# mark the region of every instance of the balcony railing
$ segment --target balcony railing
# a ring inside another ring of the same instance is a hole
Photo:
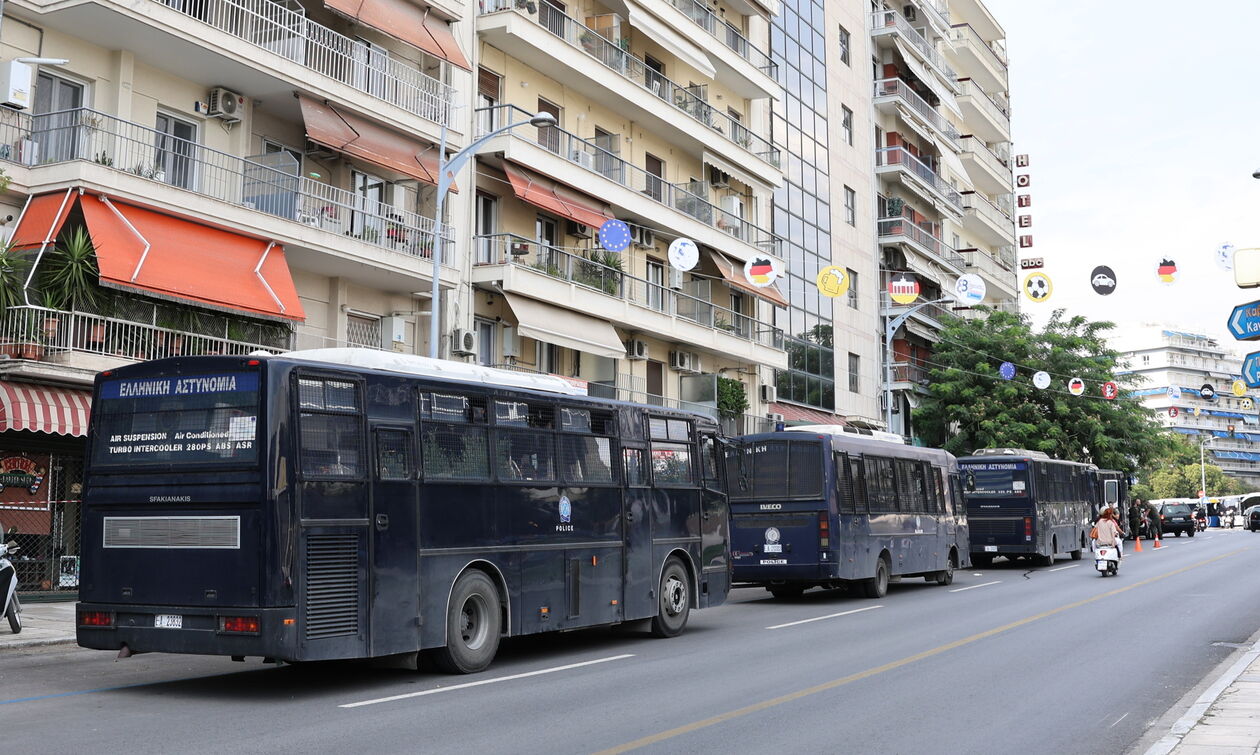
[[[877,220],[877,236],[882,238],[889,237],[904,237],[925,250],[959,269],[963,269],[967,266],[966,259],[948,246],[933,234],[904,217],[887,217]]]
[[[1008,61],[1005,49],[999,43],[990,44],[984,41],[976,31],[968,24],[952,25],[951,38],[955,44],[968,44],[986,51],[992,63],[1003,75],[1007,71]]]
[[[432,258],[434,219],[386,205],[302,175],[296,158],[285,152],[242,158],[93,110],[82,108],[35,115],[0,108],[0,159],[35,166],[79,160],[86,161],[284,219],[298,222],[412,256]],[[448,241],[452,238],[450,226],[443,226]],[[442,262],[449,262],[449,251]]]
[[[968,260],[969,267],[973,270],[988,274],[994,278],[1003,280],[1012,285],[1016,284],[1015,277],[1017,273],[1013,246],[1005,245],[990,250],[975,248],[956,249],[956,251],[965,256]]]
[[[921,0],[919,5],[927,9],[929,13],[933,14],[940,23],[941,26],[946,28],[950,27],[950,13],[944,2],[940,2],[940,0]]]
[[[922,365],[914,363],[893,363],[891,366],[893,370],[893,382],[906,382],[918,384],[926,384],[928,381],[928,369]]]
[[[664,283],[636,277],[570,251],[511,234],[493,234],[473,238],[479,264],[510,264],[528,268],[556,279],[576,284],[647,309],[688,320],[751,342],[779,349],[784,348],[782,331],[751,316],[716,305],[705,298],[672,288]]]
[[[972,154],[991,171],[999,176],[1005,177],[1008,187],[1010,182],[1010,177],[1012,172],[1008,162],[992,151],[988,147],[981,139],[971,135],[961,137],[961,150],[966,153]]]
[[[874,11],[871,16],[872,32],[879,33],[888,30],[893,30],[914,47],[923,57],[926,62],[951,84],[957,80],[958,76],[955,70],[948,64],[943,56],[899,13],[893,10]]]
[[[963,78],[959,83],[959,97],[966,97],[970,96],[980,110],[982,110],[989,119],[998,124],[1008,124],[1010,119],[1009,106],[1009,101],[1001,95],[991,96],[972,80]]]
[[[513,137],[532,141],[569,162],[591,171],[742,241],[759,247],[771,254],[777,253],[779,239],[774,234],[753,224],[739,215],[712,204],[698,192],[708,192],[704,183],[671,184],[660,177],[634,165],[610,150],[556,127],[537,128],[523,125],[512,132]],[[528,118],[531,114],[515,106],[501,105],[477,110],[477,121],[483,133],[503,124]]]
[[[777,78],[777,66],[764,51],[755,46],[734,26],[728,22],[719,18],[708,6],[695,0],[669,0],[672,4],[705,30],[758,69],[772,78]]]
[[[661,101],[729,139],[751,153],[777,167],[780,163],[780,150],[767,140],[749,130],[739,122],[705,102],[705,85],[684,87],[672,81],[621,47],[544,0],[539,0],[536,18],[519,9],[515,0],[485,0],[481,13],[512,12],[537,23],[570,46],[585,52],[597,61],[648,92]]]
[[[938,304],[917,302],[907,305],[899,304],[893,301],[887,292],[882,292],[880,296],[881,307],[883,314],[888,315],[894,311],[915,308],[915,315],[931,320],[939,324],[943,324],[949,320],[958,316],[949,307]],[[921,302],[931,301],[928,297],[920,296]]]
[[[993,224],[1013,230],[1013,221],[1008,202],[1006,208],[995,204],[978,192],[967,192],[962,195],[964,207],[987,219]]]
[[[930,167],[903,147],[898,146],[876,150],[876,167],[899,167],[909,172],[931,188],[938,196],[946,201],[961,214],[963,209],[960,194]]]
[[[961,149],[960,135],[956,128],[934,108],[930,105],[905,82],[897,78],[891,78],[874,81],[874,97],[895,97],[902,100],[944,138],[957,148]]]

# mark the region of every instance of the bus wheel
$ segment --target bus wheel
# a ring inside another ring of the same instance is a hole
[[[937,584],[945,586],[952,584],[956,567],[956,556],[952,551],[948,558],[947,564],[947,568],[937,573],[935,577]]]
[[[500,603],[497,589],[493,582],[483,571],[471,570],[461,575],[455,583],[448,608],[447,625],[447,645],[434,653],[434,661],[439,668],[449,673],[472,673],[486,669],[495,656],[500,638],[501,622]]]
[[[767,587],[767,589],[775,599],[792,599],[801,597],[806,588],[802,586],[794,585],[778,585],[771,587]]]
[[[658,613],[652,620],[651,631],[654,636],[663,638],[674,637],[682,632],[688,620],[690,608],[689,584],[685,568],[677,558],[670,558],[663,569],[659,586]]]
[[[888,561],[882,556],[877,560],[875,576],[863,581],[863,593],[866,598],[878,599],[882,598],[886,595],[890,578]]]

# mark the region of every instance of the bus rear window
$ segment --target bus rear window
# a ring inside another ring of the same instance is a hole
[[[193,465],[215,463],[254,463],[258,458],[256,437],[259,409],[259,375],[255,373],[229,373],[212,375],[157,377],[111,380],[103,382],[93,410],[96,437],[91,461],[99,466]]]
[[[728,482],[731,500],[770,500],[796,498],[817,498],[822,496],[823,462],[821,444],[816,442],[795,442],[771,440],[747,443],[733,448],[728,452]]]
[[[965,494],[969,497],[1025,497],[1029,494],[1027,464],[1020,462],[1007,462],[1007,463],[960,464],[960,473],[963,479]]]

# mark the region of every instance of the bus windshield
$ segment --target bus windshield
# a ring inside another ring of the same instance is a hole
[[[728,454],[728,476],[731,500],[768,500],[794,498],[818,498],[822,496],[823,463],[821,443],[814,441],[769,440],[765,441],[753,441],[732,447]]]
[[[259,410],[258,373],[243,372],[209,375],[106,380],[101,386],[97,403],[93,408],[97,442],[92,445],[94,465],[137,467],[174,464],[251,463],[257,460],[256,430]]]
[[[990,463],[969,463],[959,465],[963,477],[966,495],[970,497],[1025,497],[1029,494],[1027,464],[1023,462],[994,462]]]

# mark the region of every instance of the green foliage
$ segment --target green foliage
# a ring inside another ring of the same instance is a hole
[[[1164,467],[1154,472],[1149,479],[1152,498],[1177,498],[1196,497],[1201,483],[1201,470],[1198,461],[1194,463]],[[1211,464],[1203,466],[1203,478],[1206,482],[1205,492],[1210,496],[1220,496],[1240,494],[1248,491],[1243,483],[1236,478],[1226,475],[1220,467]]]
[[[88,233],[83,226],[78,226],[63,233],[45,261],[39,274],[41,290],[52,299],[73,310],[94,309],[100,296],[99,273],[94,246]]]
[[[976,319],[952,318],[946,323],[929,365],[930,396],[912,416],[920,433],[928,443],[961,455],[984,447],[1015,447],[1041,451],[1057,458],[1097,464],[1101,467],[1131,470],[1165,454],[1172,443],[1151,411],[1126,395],[1141,378],[1116,373],[1118,353],[1107,347],[1101,335],[1113,326],[1107,322],[1092,322],[1081,316],[1067,317],[1058,309],[1040,332],[1034,330],[1023,316],[976,306],[987,315]],[[1121,387],[1121,398],[1109,402],[1101,397],[1098,386],[1111,379]],[[1046,370],[1054,379],[1049,389],[1039,390],[1030,383],[1033,371]],[[1069,376],[1079,377],[1086,382],[1087,392],[1079,397],[1068,394],[1065,383]],[[1002,380],[997,371],[1004,360],[1016,364],[1019,372],[1015,380]]]
[[[747,397],[745,385],[740,380],[718,376],[717,381],[717,407],[721,418],[733,418],[742,415],[750,406]]]
[[[29,262],[10,246],[0,247],[0,310],[5,310],[24,303],[23,290],[27,274],[29,270]]]

